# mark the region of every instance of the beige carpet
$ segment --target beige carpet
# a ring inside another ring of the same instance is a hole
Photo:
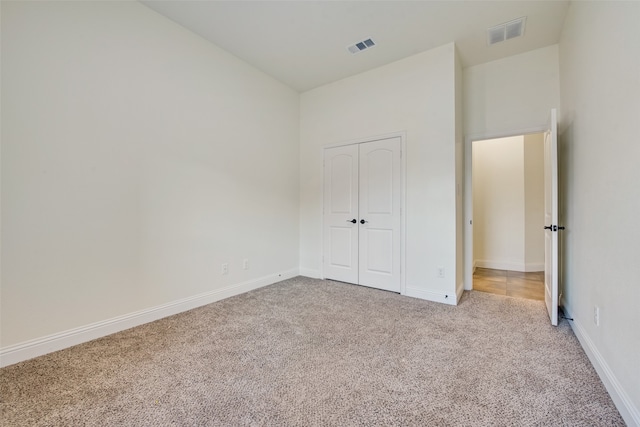
[[[550,326],[541,302],[468,291],[457,308],[357,286],[299,277],[79,346],[1,369],[2,426],[363,426],[378,425],[415,426],[616,426],[624,423],[565,320],[556,328]]]

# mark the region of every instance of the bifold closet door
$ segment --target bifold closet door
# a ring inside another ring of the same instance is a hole
[[[400,291],[401,199],[401,142],[400,137],[334,148],[325,150],[324,177],[324,277],[347,282],[398,292]]]
[[[352,283],[358,283],[358,246],[359,242],[358,189],[358,159],[358,144],[325,149],[324,164],[324,234],[323,239],[324,277],[331,279]]]
[[[383,140],[360,144],[359,149],[359,247],[359,284],[392,291],[400,292],[401,201],[401,142],[399,138]]]

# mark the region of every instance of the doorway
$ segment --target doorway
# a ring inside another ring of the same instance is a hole
[[[323,231],[323,278],[331,279],[396,292],[402,292],[402,275],[401,266],[403,234],[402,208],[404,187],[402,156],[403,137],[397,136],[341,146],[326,148],[324,152]]]
[[[473,226],[472,263],[472,286],[473,290],[529,299],[544,300],[544,175],[544,133],[530,133],[513,136],[472,141],[471,170]]]

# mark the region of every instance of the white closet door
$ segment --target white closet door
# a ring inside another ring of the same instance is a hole
[[[400,288],[401,200],[401,139],[396,138],[359,144],[359,211],[360,215],[359,228],[359,284],[392,291],[400,292]]]
[[[401,138],[397,137],[383,140],[326,149],[324,159],[324,197],[323,274],[325,278],[397,292],[401,290],[400,258],[401,254]]]
[[[353,283],[358,283],[358,234],[359,230],[358,215],[358,145],[353,145],[325,149],[324,164],[324,234],[323,238],[324,246],[323,254],[324,262],[324,277],[330,279]]]

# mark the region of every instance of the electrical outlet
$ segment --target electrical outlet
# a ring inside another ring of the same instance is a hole
[[[594,306],[594,324],[597,326],[601,325],[600,324],[600,310],[598,306]]]
[[[443,266],[439,266],[438,268],[437,266],[437,277],[440,278],[444,278],[445,276],[445,270]]]
[[[243,268],[244,270],[248,270],[249,268],[249,259],[244,259],[243,262]]]
[[[228,263],[223,263],[221,266],[221,274],[224,275],[228,275],[229,271],[229,267]]]

